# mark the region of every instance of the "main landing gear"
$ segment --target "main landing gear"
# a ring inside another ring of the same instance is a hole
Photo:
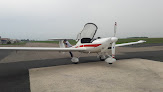
[[[106,58],[105,55],[99,55],[99,59],[102,61],[105,61]]]
[[[112,64],[112,63],[116,62],[116,59],[113,58],[109,55],[99,55],[98,58],[102,61],[104,61],[108,63],[108,64]],[[79,58],[77,57],[72,57],[71,61],[73,62],[71,63],[78,64],[79,62]]]
[[[78,64],[79,62],[79,58],[75,57],[72,57],[71,61],[73,62],[71,63]]]

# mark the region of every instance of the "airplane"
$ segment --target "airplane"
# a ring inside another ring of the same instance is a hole
[[[63,44],[64,39],[48,39],[51,40],[59,40],[59,46],[58,48],[50,47],[0,47],[0,50],[19,50],[36,51],[51,51],[68,52],[73,52],[90,53],[97,53],[97,57],[102,61],[104,61],[108,63],[108,64],[112,64],[112,63],[116,62],[115,55],[115,48],[118,47],[123,46],[136,44],[141,43],[147,42],[143,40],[140,40],[136,42],[131,42],[127,43],[117,44],[115,43],[119,40],[118,39],[116,36],[115,38],[117,26],[117,22],[115,22],[114,29],[114,36],[112,37],[103,38],[99,37],[95,39],[94,37],[97,31],[98,27],[93,23],[89,23],[85,24],[83,29],[77,36],[77,40],[76,38],[77,44],[71,47],[67,48],[65,48],[64,42]],[[76,64],[79,63],[79,56],[77,57],[72,57],[71,61]],[[109,55],[109,51],[111,50],[111,55]]]

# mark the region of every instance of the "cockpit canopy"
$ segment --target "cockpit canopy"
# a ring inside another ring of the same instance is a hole
[[[78,34],[77,39],[77,40],[81,40],[81,43],[90,43],[94,37],[94,35],[95,35],[98,28],[94,23],[89,23],[85,24],[85,25],[82,31]]]

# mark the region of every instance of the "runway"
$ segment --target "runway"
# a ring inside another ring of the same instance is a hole
[[[20,59],[20,61],[16,61],[16,59],[15,58],[12,62],[12,58],[16,57],[17,55],[16,53],[12,51],[7,50],[9,51],[0,50],[0,88],[0,92],[29,92],[31,91],[30,86],[29,74],[29,70],[35,68],[40,68],[54,66],[52,67],[63,65],[67,65],[72,64],[69,57],[59,58],[49,58],[51,59],[46,58],[36,59],[38,58],[27,60],[28,61]],[[133,52],[125,52],[122,54],[115,55],[118,60],[130,59],[134,58],[138,58],[152,60],[163,62],[163,50],[162,48],[163,46],[158,46],[160,47],[154,48],[158,50],[145,50]],[[85,56],[80,58],[80,63],[85,63],[85,64],[93,62],[101,62],[99,59],[92,55],[93,56],[87,57]],[[136,47],[125,47],[125,49],[135,49],[139,48],[138,46]],[[8,57],[9,55],[11,58],[11,59]],[[21,54],[23,53],[19,53],[18,55]],[[144,46],[139,46],[142,47]],[[27,53],[29,53],[28,51]],[[123,49],[122,50],[123,52]]]

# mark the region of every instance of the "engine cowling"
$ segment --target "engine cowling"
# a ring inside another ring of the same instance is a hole
[[[112,37],[111,40],[113,42],[115,42],[119,39],[116,37]]]

